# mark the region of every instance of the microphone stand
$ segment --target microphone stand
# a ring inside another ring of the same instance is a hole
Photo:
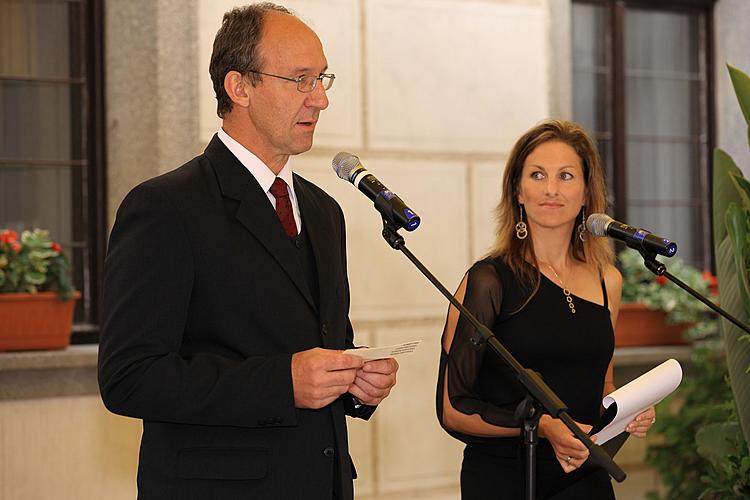
[[[460,313],[475,327],[477,335],[472,336],[471,342],[476,348],[486,343],[502,361],[513,370],[518,380],[527,392],[527,396],[516,409],[516,417],[523,420],[523,433],[526,456],[525,471],[525,499],[534,500],[536,496],[536,447],[538,443],[538,423],[543,411],[561,420],[571,431],[589,450],[592,463],[602,466],[617,482],[622,482],[626,477],[625,473],[600,446],[593,443],[586,433],[581,430],[567,413],[567,407],[535,371],[523,367],[497,339],[491,331],[474,317],[406,247],[403,237],[397,233],[399,227],[395,221],[383,216],[383,228],[382,235],[391,247],[402,252]]]
[[[643,258],[645,267],[658,276],[664,276],[717,313],[737,326],[745,332],[750,334],[750,330],[748,327],[726,311],[709,300],[697,292],[685,283],[667,271],[665,264],[656,260],[656,253],[650,252],[639,248],[637,249]]]

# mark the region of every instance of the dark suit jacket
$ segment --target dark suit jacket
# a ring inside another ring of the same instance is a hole
[[[204,153],[176,170],[141,184],[128,194],[118,212],[105,264],[103,316],[99,363],[99,381],[104,404],[114,413],[144,419],[138,475],[139,499],[326,498],[352,498],[353,467],[348,452],[345,413],[351,399],[346,395],[320,411],[295,409],[290,368],[291,354],[318,346],[335,349],[352,348],[343,213],[333,198],[295,173],[294,182],[303,222],[315,256],[319,281],[319,301],[313,300],[295,250],[261,187],[215,135]]]

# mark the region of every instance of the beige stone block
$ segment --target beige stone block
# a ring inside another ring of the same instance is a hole
[[[621,499],[643,499],[647,498],[647,493],[659,490],[661,494],[665,493],[661,490],[657,475],[653,470],[645,469],[635,469],[627,467],[623,467],[628,476],[621,484],[613,480],[612,483],[616,498]]]
[[[347,0],[290,0],[282,3],[292,10],[315,31],[321,39],[329,65],[329,70],[337,75],[334,85],[328,94],[330,105],[320,116],[315,138],[316,147],[362,147],[362,108],[360,12],[359,3]],[[229,0],[199,0],[199,68],[200,138],[206,143],[221,124],[216,114],[216,102],[208,70],[214,37],[221,24],[222,14],[236,6],[248,3]]]
[[[98,396],[52,398],[0,401],[0,499],[72,499],[89,500],[108,499],[131,499],[136,497],[136,468],[141,429],[140,421],[117,416],[107,412]]]
[[[549,114],[547,12],[545,5],[476,1],[429,0],[417,2],[404,2],[400,0],[368,0],[365,9],[365,62],[367,69],[368,145],[381,150],[503,152],[520,133]]]
[[[472,177],[471,182],[472,190],[470,198],[472,217],[472,256],[476,260],[484,256],[494,244],[496,237],[496,225],[495,210],[500,200],[505,160],[493,162],[477,162],[472,165]]]
[[[647,438],[643,439],[630,436],[628,439],[616,455],[616,460],[622,467],[634,465],[635,466],[645,466],[646,451],[649,445],[657,440],[651,435],[647,435]]]
[[[376,455],[373,443],[376,424],[371,417],[369,421],[347,417],[347,424],[349,435],[349,451],[356,468],[358,476],[354,483],[355,490],[357,499],[362,495],[371,494],[374,490],[374,474]],[[359,328],[357,324],[354,324],[355,335],[354,342],[356,346],[371,346],[373,341],[370,331],[366,328]]]
[[[356,496],[357,500],[461,500],[460,490],[458,486],[449,487],[434,488],[401,492],[397,493],[390,493]]]
[[[447,302],[401,252],[394,251],[382,237],[382,221],[373,204],[351,184],[338,178],[331,169],[331,158],[308,154],[294,160],[295,170],[325,190],[339,202],[345,215],[347,227],[348,267],[352,301],[351,316],[356,320],[381,320],[385,318],[411,318],[442,317],[447,310]],[[469,263],[469,240],[466,166],[460,162],[419,160],[387,160],[362,157],[362,162],[377,178],[401,197],[422,219],[421,226],[414,232],[401,231],[407,247],[451,291],[456,287]]]
[[[199,132],[199,141],[203,144],[207,144],[222,122],[216,113],[216,100],[209,72],[209,66],[213,43],[216,33],[220,27],[223,14],[239,3],[228,0],[198,0],[198,39],[197,43],[198,57],[197,74],[198,90]]]
[[[443,431],[437,420],[435,406],[435,391],[440,352],[439,339],[442,332],[442,319],[412,324],[395,325],[375,330],[374,335],[378,345],[388,345],[415,339],[424,339],[417,351],[400,359],[398,382],[388,399],[383,402],[374,417],[377,422],[376,447],[378,451],[377,472],[377,490],[378,494],[425,490],[458,485],[463,445]]]

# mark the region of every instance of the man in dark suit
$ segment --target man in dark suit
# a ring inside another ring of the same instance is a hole
[[[311,499],[352,498],[355,473],[348,451],[345,414],[367,418],[395,384],[398,365],[393,359],[366,362],[341,350],[353,347],[353,332],[348,317],[349,299],[343,214],[337,203],[321,189],[292,172],[288,157],[309,150],[320,111],[328,107],[327,90],[333,82],[319,39],[311,29],[279,5],[260,4],[227,12],[216,38],[210,68],[223,125],[202,154],[177,169],[139,185],[123,200],[112,232],[105,266],[104,311],[99,366],[100,391],[107,408],[116,413],[144,419],[138,475],[139,499]]]

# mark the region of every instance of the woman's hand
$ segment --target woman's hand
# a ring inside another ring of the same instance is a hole
[[[650,428],[656,421],[655,408],[652,406],[645,410],[634,418],[624,429],[632,435],[640,438],[644,438]]]
[[[555,452],[557,458],[564,472],[569,473],[581,466],[587,459],[589,455],[589,451],[581,441],[576,438],[563,422],[548,415],[543,415],[540,420],[539,425],[539,436],[549,440]],[[577,423],[580,428],[585,432],[592,430],[590,425]]]

